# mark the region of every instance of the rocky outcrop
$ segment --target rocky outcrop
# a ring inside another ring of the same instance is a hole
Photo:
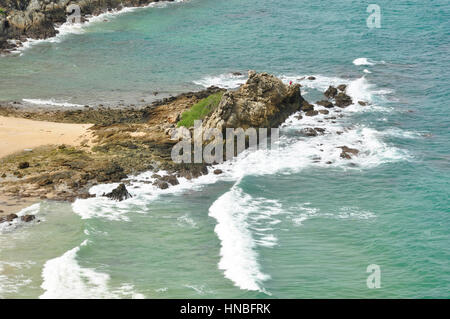
[[[350,96],[342,92],[340,92],[335,98],[335,102],[336,106],[343,108],[344,108],[352,104],[353,102]]]
[[[114,200],[121,201],[125,200],[132,197],[132,196],[128,191],[126,188],[126,186],[122,183],[115,189],[109,193],[102,195],[104,196]]]
[[[11,39],[26,41],[26,38],[43,39],[55,36],[58,32],[55,27],[67,21],[67,16],[75,12],[68,6],[75,5],[80,7],[81,22],[84,22],[86,16],[95,15],[114,9],[120,9],[124,7],[131,7],[142,6],[154,2],[159,2],[159,0],[57,0],[0,0],[0,51],[6,51],[14,49],[18,44],[7,41]]]
[[[324,95],[328,98],[333,98],[337,95],[338,91],[335,87],[331,86],[329,86],[329,87],[324,93]]]
[[[15,214],[10,214],[2,217],[0,217],[0,223],[6,222],[10,222],[19,217]]]
[[[21,216],[21,221],[26,222],[30,222],[34,220],[35,220],[36,217],[34,215],[30,215],[26,214],[28,215]]]
[[[205,119],[203,124],[204,128],[217,128],[223,131],[227,128],[241,128],[246,129],[251,127],[258,128],[272,128],[277,127],[281,124],[293,113],[300,110],[304,100],[300,92],[300,85],[286,85],[279,79],[272,75],[265,73],[257,73],[254,71],[249,71],[249,80],[236,91],[229,91],[224,94],[217,108],[209,115]]]
[[[341,148],[342,152],[341,151],[340,157],[346,159],[351,159],[353,154],[353,156],[355,156],[359,154],[359,150],[355,149],[345,146],[341,146],[338,148]]]

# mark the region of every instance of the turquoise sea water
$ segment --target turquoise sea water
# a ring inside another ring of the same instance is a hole
[[[140,9],[117,15],[108,15],[74,33],[64,34],[55,41],[39,42],[17,55],[0,58],[0,100],[86,104],[117,104],[120,99],[133,104],[156,91],[170,95],[214,84],[231,88],[245,81],[245,77],[232,77],[229,72],[252,69],[273,73],[286,81],[300,82],[306,99],[314,103],[329,85],[346,84],[353,99],[372,102],[370,106],[352,105],[341,113],[345,116],[332,123],[319,117],[288,120],[282,128],[279,152],[252,152],[222,167],[224,176],[207,176],[192,183],[185,181],[176,187],[162,192],[145,183],[151,174],[142,174],[130,189],[133,199],[118,203],[101,198],[77,201],[73,204],[43,202],[30,208],[44,222],[31,226],[19,226],[13,231],[5,228],[0,237],[0,298],[68,297],[225,298],[450,298],[450,245],[449,230],[450,156],[448,103],[450,35],[450,7],[447,1],[376,1],[381,9],[381,28],[369,29],[366,24],[368,1],[319,1],[193,0],[185,2]],[[366,268],[372,264],[380,265],[381,289],[368,289]],[[309,126],[326,128],[328,134],[312,138],[299,137],[298,130]],[[358,148],[361,155],[349,161],[340,159],[338,145]],[[116,185],[102,185],[91,191],[100,194]],[[310,75],[317,77],[314,82],[301,78]]]

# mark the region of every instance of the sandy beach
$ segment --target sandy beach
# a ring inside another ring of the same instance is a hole
[[[19,152],[32,149],[40,146],[54,144],[58,145],[63,144],[75,146],[86,140],[89,140],[91,136],[88,129],[92,124],[70,124],[39,121],[10,117],[4,117],[0,116],[0,158]],[[38,200],[34,198],[12,198],[9,196],[0,196],[0,216],[5,214],[14,213],[32,204]]]
[[[92,125],[88,124],[71,124],[40,121],[9,117],[4,117],[0,116],[0,158],[18,152],[49,144],[57,144],[78,145],[83,141],[90,138],[90,134],[87,130]]]

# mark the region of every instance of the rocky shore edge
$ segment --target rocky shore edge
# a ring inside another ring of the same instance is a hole
[[[178,140],[173,138],[172,134],[179,124],[185,112],[213,95],[221,94],[220,102],[203,118],[204,128],[217,128],[222,131],[227,128],[278,127],[292,114],[298,113],[297,118],[327,113],[327,109],[315,110],[313,105],[303,98],[300,84],[284,84],[280,79],[268,74],[249,71],[249,79],[237,90],[226,90],[216,87],[211,87],[203,91],[186,93],[154,102],[144,107],[123,109],[101,107],[67,110],[57,109],[32,111],[9,105],[0,107],[0,115],[66,123],[88,123],[95,124],[90,128],[93,138],[89,143],[83,143],[78,147],[63,145],[49,145],[11,155],[0,159],[0,193],[11,198],[17,198],[41,200],[73,201],[77,198],[86,198],[93,197],[88,191],[93,185],[111,183],[121,183],[118,188],[103,196],[120,201],[131,197],[126,187],[129,182],[128,177],[146,171],[154,171],[154,186],[163,189],[179,184],[178,178],[193,179],[206,174],[222,174],[220,170],[209,170],[206,163],[196,164],[184,163],[178,164],[172,161],[171,150]],[[324,94],[324,99],[315,103],[326,108],[345,108],[353,103],[352,98],[345,93],[346,87],[343,85],[336,88],[330,86]],[[324,134],[324,128],[310,128],[298,133],[308,138]],[[358,155],[359,151],[343,145],[341,155],[346,160]],[[162,169],[168,174],[163,176],[155,174]],[[15,216],[5,216],[0,221],[5,222]],[[332,121],[337,118],[330,117],[325,119]]]
[[[67,21],[67,16],[73,13],[71,5],[77,5],[80,9],[80,22],[84,23],[91,17],[115,10],[120,10],[126,7],[142,7],[157,2],[165,2],[157,0],[51,0],[0,0],[0,54],[6,54],[16,50],[22,46],[29,39],[45,39],[53,37],[58,34],[58,27]],[[174,2],[174,0],[164,0],[168,2]]]

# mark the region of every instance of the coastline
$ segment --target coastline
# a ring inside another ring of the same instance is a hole
[[[176,127],[176,121],[184,111],[200,100],[222,90],[216,87],[212,87],[203,91],[186,93],[156,101],[141,108],[110,108],[106,107],[90,108],[42,108],[36,109],[13,106],[0,106],[0,141],[7,146],[0,155],[0,191],[3,195],[0,201],[1,214],[13,213],[40,200],[73,201],[77,198],[90,198],[89,189],[93,186],[99,184],[119,182],[134,174],[162,169],[169,171],[173,178],[175,174],[191,179],[207,173],[203,164],[177,165],[171,161],[170,152],[175,142],[170,139],[169,131]],[[160,181],[160,187],[168,187],[166,181]],[[23,198],[27,200],[26,204],[20,205]]]
[[[300,84],[288,84],[269,74],[249,71],[249,80],[236,91],[212,87],[202,91],[183,93],[175,97],[165,98],[141,108],[95,108],[47,109],[41,108],[36,110],[14,106],[0,106],[0,123],[5,123],[3,136],[0,125],[0,138],[6,139],[12,134],[18,134],[13,148],[5,149],[5,156],[0,157],[0,191],[12,200],[5,202],[12,206],[16,198],[27,198],[31,200],[51,200],[72,202],[79,198],[83,199],[97,196],[89,192],[93,185],[115,183],[132,184],[134,180],[130,177],[145,172],[153,172],[152,182],[157,188],[166,189],[179,184],[178,178],[193,179],[209,173],[207,163],[175,163],[172,159],[172,148],[179,141],[171,137],[183,113],[199,102],[219,92],[223,95],[217,108],[213,109],[205,119],[206,128],[217,128],[222,131],[227,127],[278,127],[292,114],[299,112],[297,119],[329,114],[328,109],[336,107],[335,113],[352,104],[351,98],[344,93],[347,85],[340,85],[339,91],[331,85],[325,93],[327,99],[315,103],[319,110],[301,97]],[[339,145],[340,158],[349,159],[358,154],[359,150]],[[314,128],[298,132],[307,137],[323,135],[324,129]],[[127,198],[128,193],[123,186],[119,199]],[[271,87],[270,91],[258,91],[258,87]],[[257,110],[259,105],[265,105],[266,111]],[[333,124],[336,117],[326,117]],[[307,81],[316,81],[314,76]],[[158,175],[161,170],[166,173]],[[221,174],[220,170],[213,174]]]
[[[104,2],[100,0],[94,1],[88,1],[82,0],[74,2],[65,0],[61,2],[53,2],[53,0],[47,5],[45,2],[39,3],[37,8],[35,4],[31,4],[26,8],[4,8],[0,14],[0,56],[15,53],[19,53],[25,49],[38,42],[55,40],[60,36],[70,33],[75,33],[90,23],[100,20],[105,20],[108,15],[113,14],[121,14],[139,8],[145,8],[170,3],[184,2],[186,0],[144,0],[136,1],[132,0],[112,1]],[[80,8],[80,24],[67,23],[68,12],[66,12],[68,6],[76,3]],[[24,23],[24,14],[34,18]]]

